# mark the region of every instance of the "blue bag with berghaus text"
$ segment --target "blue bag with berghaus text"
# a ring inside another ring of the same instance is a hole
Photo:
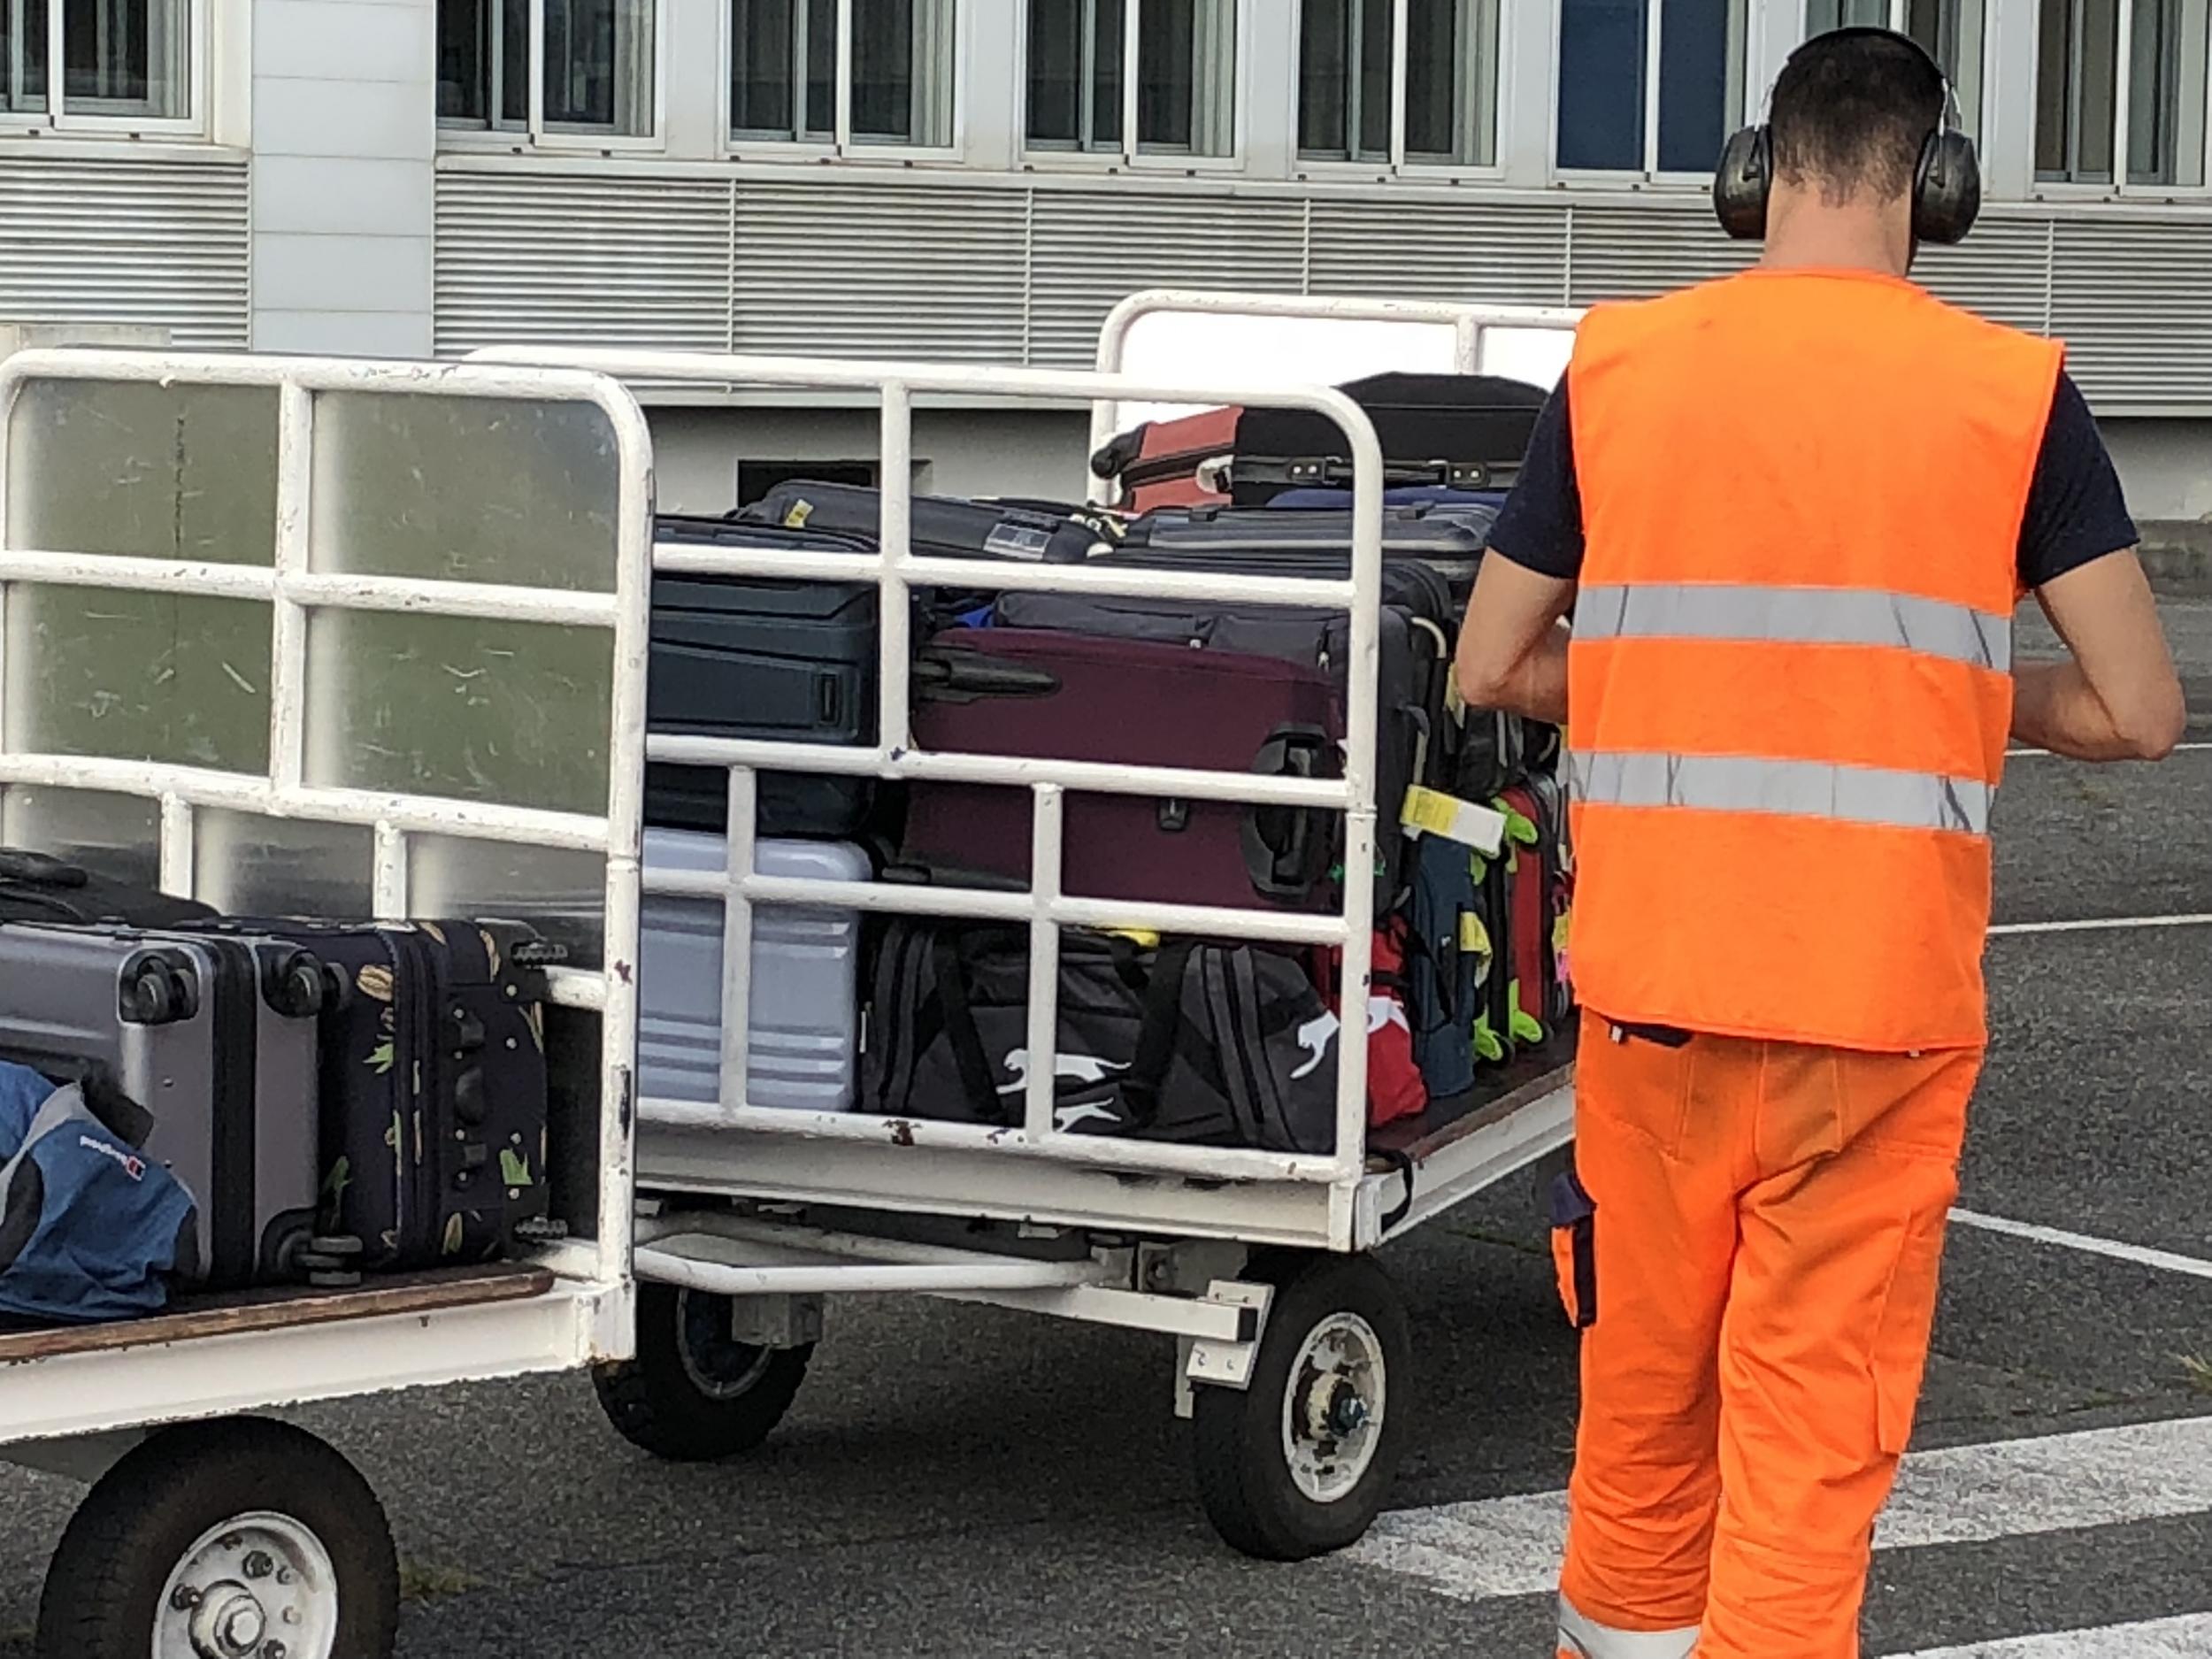
[[[166,1168],[147,1157],[88,1106],[83,1085],[58,1084],[29,1067],[0,1060],[0,1318],[50,1324],[82,1324],[144,1316],[163,1310],[191,1226],[195,1206],[190,1194]]]

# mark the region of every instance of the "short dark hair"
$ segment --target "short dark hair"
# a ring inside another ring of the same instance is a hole
[[[1885,32],[1845,30],[1814,37],[1793,54],[1774,87],[1769,121],[1775,174],[1793,183],[1818,183],[1826,200],[1839,204],[1866,191],[1890,201],[1910,192],[1924,142],[1941,122],[1946,93],[1942,75],[1925,54],[1909,39]]]

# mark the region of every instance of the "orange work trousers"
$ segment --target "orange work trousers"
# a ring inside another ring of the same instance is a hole
[[[1940,1252],[1980,1050],[1884,1054],[1704,1036],[1632,1035],[1588,1016],[1578,1056],[1575,1203],[1587,1216],[1555,1234],[1564,1297],[1583,1331],[1582,1394],[1558,1652],[1577,1659],[1854,1659],[1873,1526],[1909,1439],[1932,1321]]]

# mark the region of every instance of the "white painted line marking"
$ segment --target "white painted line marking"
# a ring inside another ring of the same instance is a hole
[[[2139,929],[2160,929],[2212,926],[2212,913],[2187,913],[2179,915],[1996,924],[1987,928],[1988,938],[1999,938],[2045,934],[2088,933]]]
[[[1955,1208],[1949,1217],[1954,1222],[1974,1228],[2212,1281],[2212,1261],[2168,1251]]]
[[[2006,750],[2006,758],[2009,759],[2039,757],[2069,759],[2072,757],[2058,756],[2047,749],[2031,748],[2015,748]],[[2212,750],[2212,741],[2186,741],[2176,744],[2172,753],[2185,753]],[[2078,763],[2088,764],[2100,764],[2111,763]],[[2122,763],[2126,764],[2147,764],[2144,763]]]
[[[1900,1659],[2206,1659],[2212,1655],[2212,1614],[2198,1614],[2167,1619],[2024,1637],[1962,1647],[1922,1650]]]
[[[1974,1543],[2212,1512],[2212,1417],[2199,1417],[1917,1453],[1906,1457],[1896,1489],[1878,1528],[1875,1548],[1884,1550]],[[1556,1586],[1566,1517],[1566,1494],[1551,1492],[1386,1513],[1348,1554],[1353,1561],[1406,1576],[1451,1599],[1470,1602],[1548,1593]]]

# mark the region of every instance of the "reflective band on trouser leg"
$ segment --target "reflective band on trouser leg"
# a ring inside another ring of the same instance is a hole
[[[1931,773],[1760,757],[1605,752],[1571,757],[1575,795],[1586,804],[1640,808],[1670,807],[1793,816],[1909,829],[1987,834],[1994,790],[1982,780]]]
[[[1662,1632],[1632,1632],[1604,1626],[1585,1616],[1563,1596],[1559,1611],[1558,1653],[1562,1659],[1691,1659],[1700,1632],[1695,1626]]]
[[[1666,638],[1893,648],[2007,673],[2011,664],[2011,622],[2008,617],[1912,595],[1864,589],[1656,583],[1592,587],[1581,590],[1572,624],[1578,641]]]

